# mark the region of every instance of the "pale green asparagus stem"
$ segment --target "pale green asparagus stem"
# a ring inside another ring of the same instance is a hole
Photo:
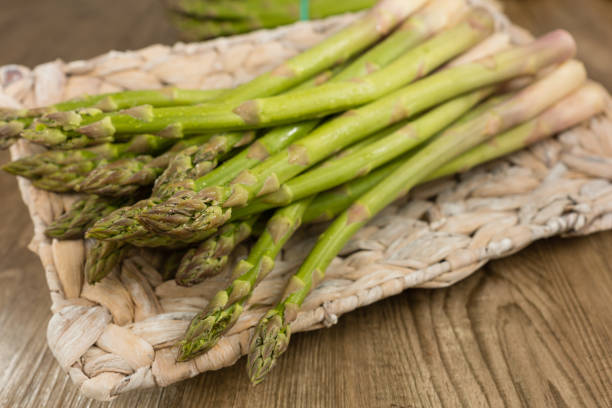
[[[251,379],[254,383],[260,382],[275,364],[277,359],[287,348],[290,336],[290,323],[294,321],[305,298],[322,279],[328,266],[352,236],[373,217],[397,198],[404,195],[438,169],[463,153],[477,146],[498,133],[536,116],[579,87],[584,82],[586,74],[582,65],[574,61],[569,61],[544,78],[525,89],[512,98],[478,117],[446,131],[435,140],[406,161],[381,183],[363,195],[338,217],[323,234],[296,274],[291,279],[285,290],[282,301],[265,315],[258,325],[251,346],[247,368]]]
[[[481,164],[498,158],[570,128],[601,112],[605,107],[607,93],[599,84],[589,83],[574,93],[570,95],[534,119],[512,129],[470,150],[443,166],[427,177],[424,181],[429,181],[469,170]],[[368,175],[352,181],[332,190],[319,194],[313,201],[304,215],[303,223],[309,223],[331,221],[340,213],[345,210],[358,198],[382,182],[416,152],[410,152]],[[497,104],[496,100],[489,108]]]
[[[421,144],[433,137],[460,117],[493,92],[494,87],[486,87],[445,103],[417,119],[408,123],[386,137],[338,159],[334,159],[324,165],[301,174],[282,185],[278,191],[256,200],[244,208],[235,210],[234,216],[239,217],[253,213],[258,213],[267,209],[287,205],[302,198],[310,196],[337,186],[368,173]]]

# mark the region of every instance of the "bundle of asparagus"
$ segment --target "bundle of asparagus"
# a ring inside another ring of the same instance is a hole
[[[252,236],[256,238],[247,258],[239,262],[232,272],[232,280],[191,322],[179,349],[178,360],[188,360],[211,349],[239,318],[257,285],[272,270],[277,256],[294,233],[304,224],[332,221],[280,297],[280,301],[258,323],[251,345],[247,370],[254,384],[262,380],[288,346],[291,325],[310,291],[324,278],[326,268],[353,235],[386,206],[420,183],[457,173],[516,150],[568,128],[603,110],[606,92],[587,80],[583,65],[572,59],[576,45],[569,34],[558,30],[528,44],[506,48],[497,41],[483,54],[483,46],[494,30],[494,18],[484,9],[468,9],[463,0],[383,0],[355,23],[275,69],[239,87],[218,92],[161,91],[131,92],[88,98],[34,111],[4,111],[1,132],[11,142],[20,137],[53,149],[6,165],[6,171],[31,179],[36,186],[53,191],[89,193],[47,228],[48,236],[61,239],[89,238],[85,273],[90,284],[102,280],[122,259],[131,246],[163,248],[174,251],[164,275],[187,287],[218,274],[227,267],[233,250]]]
[[[343,13],[364,10],[375,4],[376,0],[347,0],[340,2],[331,2],[324,0],[278,0],[256,1],[232,0],[216,1],[194,0],[166,0],[166,4],[169,11],[171,20],[186,40],[202,40],[222,36],[238,34],[263,28],[270,28],[292,23],[302,19],[318,19]]]

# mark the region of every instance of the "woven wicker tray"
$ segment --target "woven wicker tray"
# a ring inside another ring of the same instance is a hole
[[[457,178],[448,178],[417,188],[408,199],[395,203],[378,216],[349,243],[342,256],[334,260],[324,282],[310,294],[293,328],[297,332],[335,325],[340,315],[413,287],[432,288],[446,287],[472,274],[489,260],[510,255],[538,239],[559,235],[585,234],[612,228],[612,100],[606,113],[574,129],[497,162],[482,166]],[[83,241],[52,241],[44,236],[45,226],[69,207],[76,197],[44,192],[22,179],[18,183],[36,229],[30,248],[41,257],[50,292],[53,314],[47,332],[49,346],[58,362],[85,395],[103,401],[134,389],[168,385],[202,372],[232,365],[247,349],[251,329],[265,309],[252,308],[245,312],[229,334],[210,352],[188,363],[175,363],[176,348],[172,344],[181,337],[191,318],[228,280],[229,272],[189,289],[177,286],[173,281],[163,282],[156,268],[160,260],[147,251],[132,255],[108,278],[92,287],[81,280],[86,247]],[[299,23],[288,27],[204,43],[180,44],[170,47],[156,45],[133,52],[111,52],[88,61],[52,62],[31,69],[13,65],[0,67],[0,106],[14,107],[46,105],[79,95],[172,85],[195,88],[225,87],[235,85],[271,68],[354,20],[353,14],[317,22]],[[320,226],[301,232],[291,241],[275,268],[255,292],[251,304],[272,305],[285,282],[311,248]],[[13,159],[28,155],[40,148],[22,141],[10,149]],[[247,251],[242,247],[237,250],[237,257]]]

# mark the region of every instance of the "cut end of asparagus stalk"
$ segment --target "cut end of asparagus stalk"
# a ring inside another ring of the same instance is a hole
[[[290,327],[284,323],[282,312],[276,309],[271,309],[260,321],[256,328],[250,344],[250,350],[248,355],[247,368],[247,373],[251,382],[255,385],[261,382],[276,364],[279,357],[286,351],[289,344],[290,336]]]

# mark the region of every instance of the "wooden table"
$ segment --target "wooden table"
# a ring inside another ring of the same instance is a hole
[[[612,232],[576,239],[555,239],[535,244],[518,255],[491,263],[466,281],[446,290],[413,290],[347,315],[333,328],[294,336],[291,347],[267,381],[257,387],[250,387],[244,374],[244,363],[165,388],[129,394],[110,404],[117,407],[211,407],[232,406],[351,407],[480,406],[612,406]],[[65,374],[60,369],[46,345],[46,332],[50,303],[42,269],[37,258],[26,249],[33,231],[14,178],[0,173],[3,215],[0,229],[0,407],[39,407],[104,406],[80,396]],[[138,48],[156,42],[173,43],[177,36],[164,20],[162,8],[156,0],[105,1],[101,0],[2,0],[0,15],[0,64],[20,63],[32,66],[58,57],[68,60],[91,57],[110,49]],[[592,77],[612,88],[612,0],[507,0],[507,11],[514,20],[538,34],[557,27],[569,29],[578,39],[581,59],[586,62]],[[0,162],[8,161],[8,154],[2,152]],[[123,4],[120,9],[109,4]]]

